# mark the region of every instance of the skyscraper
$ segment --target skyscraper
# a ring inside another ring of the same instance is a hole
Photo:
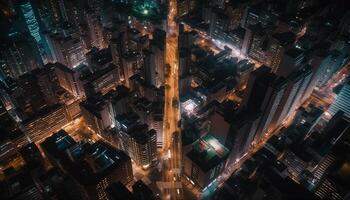
[[[43,37],[41,33],[41,23],[38,11],[36,7],[34,7],[34,6],[30,0],[25,0],[21,1],[16,1],[15,6],[17,14],[21,17],[19,19],[23,21],[21,26],[27,27],[26,28],[26,32],[27,32],[34,38],[39,49],[40,54],[45,63],[48,61],[49,57],[49,53],[47,44]],[[24,27],[19,27],[22,28]]]
[[[251,76],[249,79],[247,87],[241,106],[241,110],[247,110],[253,112],[260,112],[262,113],[255,138],[255,141],[259,141],[262,134],[264,134],[274,129],[270,125],[279,105],[284,93],[287,84],[285,79],[281,77],[277,77],[272,72],[271,74],[271,69],[265,66],[263,66],[252,72]]]
[[[165,50],[164,48],[160,48],[159,45],[152,43],[151,46],[151,51],[145,51],[144,54],[145,54],[144,63],[143,68],[144,66],[144,75],[145,81],[148,86],[154,86],[159,87],[163,85],[164,83],[164,75],[165,55]]]
[[[83,63],[86,59],[85,55],[85,51],[83,43],[80,39],[75,38],[71,36],[67,37],[59,34],[52,34],[48,36],[49,38],[50,50],[55,61],[63,64],[69,67],[70,68],[74,68],[78,66]]]
[[[350,117],[350,103],[349,105],[350,99],[350,80],[346,80],[348,81],[343,85],[342,86],[336,97],[334,101],[331,105],[329,109],[329,111],[331,115],[335,115],[338,111],[343,111],[345,116]]]
[[[86,13],[86,20],[88,28],[89,38],[90,40],[89,45],[91,45],[91,47],[96,47],[100,49],[105,48],[107,45],[105,43],[103,35],[103,28],[101,23],[98,17],[94,12],[90,11]]]
[[[96,94],[92,97],[89,97],[84,101],[80,103],[81,111],[81,113],[88,127],[94,131],[96,133],[100,135],[103,135],[104,131],[112,125],[112,121],[111,116],[109,112],[109,107],[108,103],[103,97],[101,94]]]
[[[148,125],[144,124],[141,124],[139,118],[136,113],[130,112],[129,113],[116,116],[116,126],[118,131],[118,135],[121,142],[122,149],[127,152],[134,161],[140,166],[144,168],[148,168],[157,157],[157,133],[154,129],[149,130]]]
[[[74,96],[78,98],[84,97],[85,95],[82,84],[79,78],[80,74],[75,70],[68,67],[60,63],[57,63],[53,64],[48,64],[48,66],[54,65],[55,72],[59,82],[60,86],[69,92]]]
[[[291,32],[287,32],[283,33],[277,33],[272,36],[272,40],[270,45],[271,61],[271,67],[273,72],[275,73],[279,70],[284,53],[288,47],[290,47],[292,43],[293,43],[295,39],[295,35]]]
[[[226,167],[232,166],[233,164],[248,152],[249,148],[253,143],[258,126],[260,119],[262,113],[251,113],[245,110],[240,112],[231,119],[230,129],[225,145],[230,151],[228,159],[226,163]]]
[[[41,68],[43,64],[37,45],[34,41],[30,39],[26,39],[22,34],[18,33],[14,33],[13,35],[6,40],[1,41],[0,51],[0,55],[1,69],[3,76],[14,78],[16,79],[23,74],[28,73],[37,68]]]

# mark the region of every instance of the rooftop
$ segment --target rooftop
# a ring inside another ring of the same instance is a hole
[[[195,142],[192,145],[192,150],[186,155],[204,171],[208,171],[217,165],[225,160],[228,155],[229,150],[223,145],[214,137],[210,134],[206,134],[206,135],[200,138]]]

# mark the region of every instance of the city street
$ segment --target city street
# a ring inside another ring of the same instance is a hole
[[[162,192],[162,197],[165,199],[183,199],[183,193],[181,181],[180,179],[181,175],[181,134],[178,128],[178,122],[180,118],[180,114],[178,102],[179,102],[178,79],[178,26],[175,20],[177,13],[177,4],[176,0],[169,0],[169,12],[167,20],[168,26],[166,42],[166,62],[170,67],[169,73],[166,77],[165,84],[169,86],[165,89],[164,128],[163,130],[164,138],[163,157],[167,158],[164,162],[163,173],[163,181],[157,183]]]

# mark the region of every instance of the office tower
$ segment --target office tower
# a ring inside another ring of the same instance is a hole
[[[283,33],[276,33],[272,35],[272,38],[269,51],[270,51],[271,55],[271,63],[270,67],[272,68],[272,72],[275,73],[281,70],[278,68],[283,67],[284,67],[284,65],[282,66],[281,65],[282,58],[285,52],[293,43],[295,39],[295,35],[291,32],[285,32]]]
[[[26,27],[26,32],[28,32],[34,39],[39,49],[40,54],[42,58],[45,63],[48,61],[49,57],[48,46],[41,33],[41,23],[39,15],[37,8],[35,8],[33,3],[29,0],[25,0],[23,1],[16,1],[15,5],[17,14],[20,16],[20,20],[24,20],[23,21],[20,28]]]
[[[53,67],[55,70],[56,75],[58,79],[60,86],[77,98],[81,98],[85,96],[85,95],[82,84],[79,78],[80,76],[79,72],[64,65],[60,63],[56,63],[52,64],[47,64],[47,67]]]
[[[29,140],[33,142],[37,142],[44,138],[48,137],[48,136],[57,131],[67,124],[71,121],[70,117],[67,112],[66,107],[62,105],[57,104],[52,106],[48,107],[42,109],[33,116],[30,117],[21,122],[23,131],[26,135]]]
[[[273,82],[276,78],[276,76],[272,73],[270,68],[265,66],[262,66],[252,72],[249,78],[240,109],[242,110],[246,108],[252,111],[259,111],[261,107],[264,97],[266,91],[269,84]]]
[[[298,94],[300,88],[303,83],[304,75],[301,70],[296,70],[291,74],[287,77],[287,81],[288,81],[286,89],[275,116],[272,122],[272,127],[275,127],[281,123],[285,118],[292,108],[292,106],[294,103],[294,101],[297,101],[296,97]]]
[[[269,87],[267,91],[266,90],[266,95],[263,101],[262,108],[261,106],[262,115],[259,126],[257,132],[256,138],[258,139],[262,136],[258,134],[265,134],[270,133],[276,128],[273,123],[273,119],[274,115],[278,112],[277,108],[282,98],[287,84],[285,79],[283,78],[277,78]]]
[[[217,139],[208,133],[204,136],[200,138],[192,144],[192,148],[184,157],[184,174],[188,180],[194,184],[198,185],[204,192],[210,184],[221,174],[224,169],[227,157],[229,152],[227,148],[220,143]]]
[[[227,163],[226,162],[226,167],[230,167],[243,156],[248,152],[249,148],[253,143],[260,119],[261,113],[251,113],[247,111],[242,111],[237,114],[230,120],[231,124],[230,123],[229,132],[226,141],[225,145],[230,151]]]
[[[1,41],[0,52],[1,69],[3,76],[12,78],[16,79],[23,74],[28,73],[37,68],[42,67],[43,63],[37,46],[34,41],[29,39],[25,39],[25,37],[19,33],[15,33],[14,35],[6,40]]]
[[[74,68],[78,66],[83,63],[86,59],[85,55],[85,51],[83,42],[79,39],[75,38],[71,36],[64,36],[57,34],[52,34],[48,36],[48,38],[50,46],[50,50],[55,61],[63,64],[69,67],[70,68]]]
[[[252,72],[251,76],[249,79],[246,91],[241,105],[241,109],[246,109],[252,112],[257,112],[261,111],[262,115],[255,138],[255,141],[259,141],[262,134],[265,134],[273,130],[274,127],[270,127],[273,117],[276,113],[279,104],[283,96],[286,86],[286,81],[283,77],[278,78],[274,75],[268,67],[263,66]]]
[[[275,73],[280,76],[286,77],[292,73],[294,71],[299,69],[303,64],[305,58],[305,54],[303,50],[293,47],[285,51],[282,57],[280,64],[274,72]]]
[[[345,116],[346,116],[350,117],[350,103],[349,105],[350,99],[350,82],[348,79],[341,87],[341,88],[336,95],[336,97],[335,99],[328,110],[331,115],[335,115],[338,111],[343,111]]]
[[[311,66],[307,65],[305,66],[299,70],[303,77],[303,81],[299,88],[297,93],[294,99],[289,112],[286,116],[292,117],[293,112],[298,109],[298,108],[306,99],[310,97],[311,93],[308,93],[306,92],[311,90],[309,88],[313,86],[309,84],[312,79],[313,73]]]
[[[90,42],[87,44],[91,45],[90,48],[95,47],[101,49],[106,47],[107,46],[104,40],[103,33],[103,28],[101,23],[98,17],[94,12],[90,11],[89,10],[86,14],[86,20],[88,29],[88,33]]]
[[[135,163],[144,168],[148,168],[157,157],[157,134],[155,130],[149,130],[148,125],[140,123],[139,117],[134,113],[129,113],[125,114],[116,116],[116,126],[118,130],[118,134],[123,148],[130,156],[135,162]]]
[[[109,108],[108,104],[101,94],[96,94],[93,96],[89,97],[84,101],[80,103],[81,113],[88,127],[93,130],[96,134],[102,135],[104,131],[112,125],[112,120],[109,112]]]

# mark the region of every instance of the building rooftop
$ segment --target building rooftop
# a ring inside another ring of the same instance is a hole
[[[73,146],[67,151],[66,158],[66,164],[64,167],[67,169],[72,169],[71,173],[83,184],[95,184],[107,176],[115,170],[119,168],[126,162],[131,158],[124,152],[113,147],[106,143],[101,141],[98,141],[92,144],[88,143],[81,143],[78,145]]]
[[[55,157],[59,157],[62,156],[65,151],[66,150],[75,144],[76,144],[75,140],[70,136],[69,137],[68,133],[63,130],[61,130],[56,133],[45,139],[46,140],[42,143],[41,144],[42,147],[52,155]]]
[[[222,162],[227,158],[229,150],[223,145],[214,137],[210,134],[206,134],[206,135],[200,138],[195,142],[192,145],[192,149],[188,154],[187,152],[187,156],[204,171],[208,171]]]

